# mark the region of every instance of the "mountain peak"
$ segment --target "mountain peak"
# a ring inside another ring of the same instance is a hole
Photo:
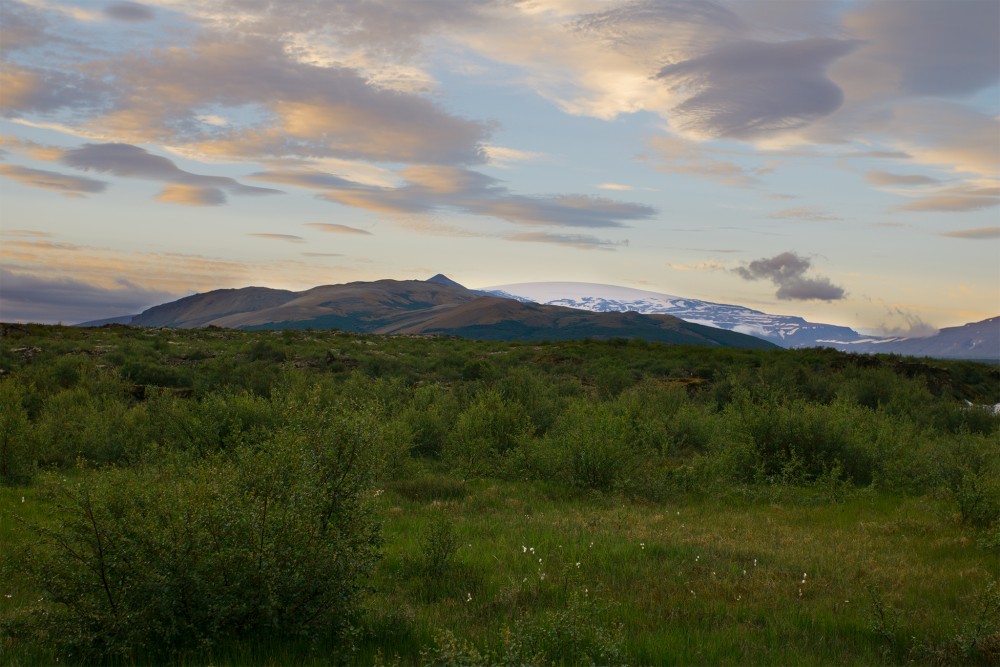
[[[428,279],[425,282],[461,288],[465,290],[464,286],[452,280],[446,276],[440,273]]]

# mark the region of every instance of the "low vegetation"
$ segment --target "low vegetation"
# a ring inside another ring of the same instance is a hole
[[[423,337],[378,337],[323,331],[166,330],[110,326],[97,329],[4,325],[0,361],[0,660],[4,664],[561,664],[996,664],[1000,659],[1000,440],[1000,368],[983,364],[850,355],[825,349],[759,351],[672,346],[623,340],[510,343]]]

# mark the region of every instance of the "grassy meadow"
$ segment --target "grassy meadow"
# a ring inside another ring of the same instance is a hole
[[[382,337],[322,331],[175,330],[4,325],[0,361],[0,661],[3,665],[96,664],[508,665],[647,664],[999,664],[1000,641],[1000,419],[988,407],[1000,401],[1000,368],[979,363],[849,355],[826,349],[759,351],[671,346],[623,340],[509,343],[423,337]]]

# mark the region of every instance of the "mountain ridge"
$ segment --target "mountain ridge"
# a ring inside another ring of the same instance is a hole
[[[134,325],[192,328],[211,326],[242,329],[333,328],[359,333],[447,335],[494,340],[543,340],[597,338],[631,338],[675,344],[766,349],[776,346],[757,338],[684,321],[671,315],[610,312],[602,313],[515,300],[471,290],[439,273],[429,280],[382,280],[318,286],[298,292],[257,287],[209,291],[150,308],[131,319]]]

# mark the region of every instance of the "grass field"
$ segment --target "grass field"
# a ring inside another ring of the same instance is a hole
[[[830,352],[726,352],[618,342],[539,345],[264,332],[105,330],[87,333],[50,327],[0,351],[0,551],[0,664],[14,666],[66,664],[286,665],[667,664],[998,664],[1000,660],[1000,420],[961,401],[990,402],[1000,390],[991,367],[858,357]],[[341,553],[363,558],[370,548],[379,556],[368,565],[328,567]],[[322,577],[342,577],[345,588],[318,589],[323,604],[311,606]],[[204,627],[215,616],[229,620],[216,629]],[[333,534],[324,528],[346,516]]]

